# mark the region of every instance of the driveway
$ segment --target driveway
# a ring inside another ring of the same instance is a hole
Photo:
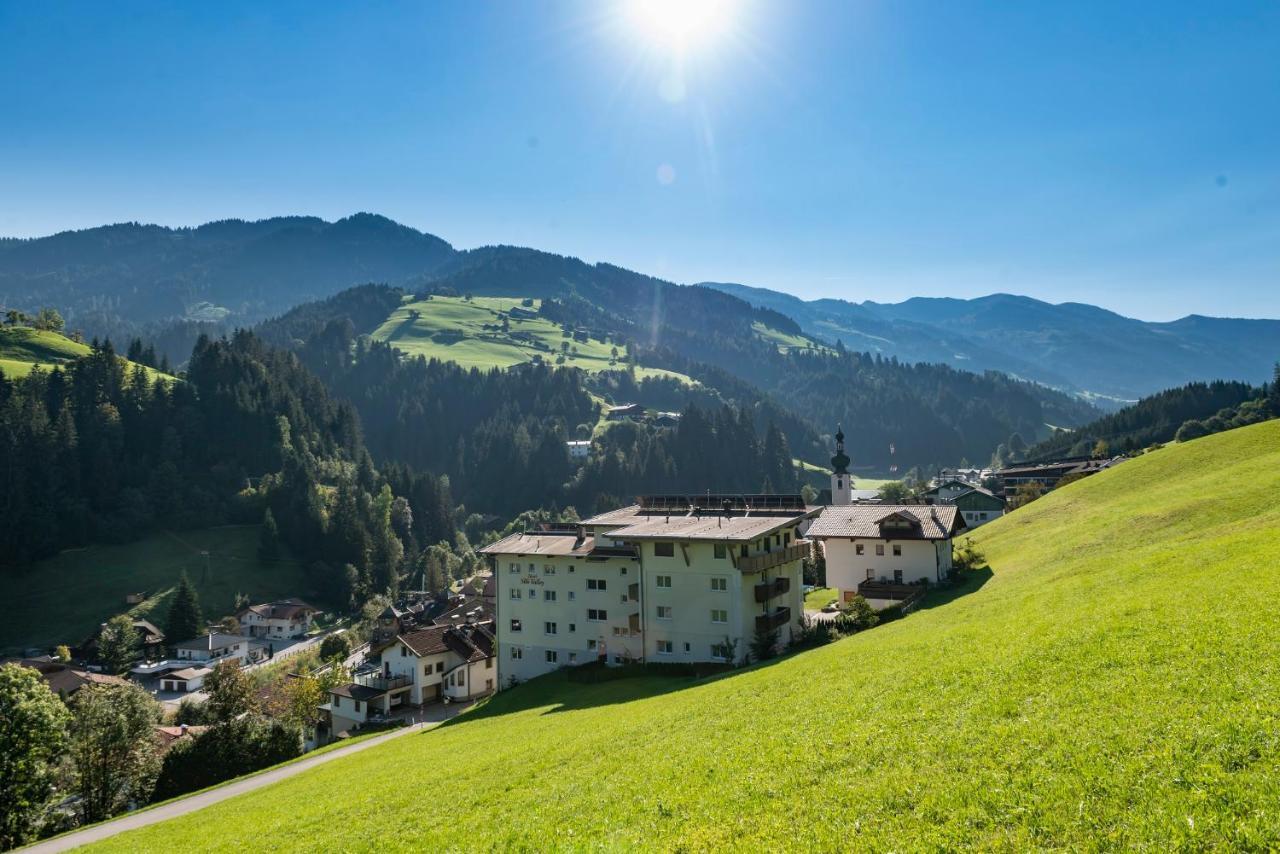
[[[467,708],[470,704],[435,704],[416,711],[413,724],[345,747],[341,747],[309,759],[305,757],[288,765],[147,810],[126,814],[115,819],[20,849],[25,852],[61,852],[99,841],[127,831],[147,826],[193,812],[243,794],[263,788],[326,763],[361,751],[390,740],[431,729]]]

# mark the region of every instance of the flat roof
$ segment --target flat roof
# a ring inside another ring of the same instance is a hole
[[[610,531],[608,536],[620,540],[680,540],[726,542],[750,542],[785,527],[797,524],[809,515],[808,511],[799,513],[728,516],[713,514],[670,516],[650,514],[636,519],[633,523]]]

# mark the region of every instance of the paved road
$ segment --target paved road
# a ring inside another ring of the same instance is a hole
[[[262,788],[331,761],[366,749],[393,739],[431,728],[462,711],[465,706],[459,705],[444,706],[434,705],[424,709],[415,716],[421,720],[409,726],[307,759],[302,759],[284,767],[148,810],[124,815],[116,819],[36,844],[21,850],[35,854],[65,851],[105,839],[118,834],[190,813],[239,795]]]

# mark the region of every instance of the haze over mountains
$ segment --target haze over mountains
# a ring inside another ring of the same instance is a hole
[[[783,292],[728,283],[708,283],[708,288],[684,288],[608,264],[591,264],[531,249],[495,246],[460,252],[445,241],[377,215],[362,213],[331,223],[316,217],[282,217],[252,222],[226,220],[188,229],[123,223],[28,240],[0,239],[0,306],[29,310],[51,304],[86,333],[121,337],[177,320],[247,325],[357,284],[376,281],[413,288],[446,282],[456,290],[558,297],[574,294],[596,304],[628,294],[630,305],[612,307],[643,312],[661,304],[668,313],[689,305],[747,316],[751,310],[712,298],[710,288],[765,310],[771,326],[903,361],[944,363],[969,371],[997,370],[1107,403],[1132,399],[1193,380],[1235,379],[1258,383],[1266,380],[1280,347],[1280,321],[1213,318],[1194,315],[1168,323],[1147,323],[1086,304],[1052,304],[1002,293],[975,299],[914,298],[898,303],[803,300]]]

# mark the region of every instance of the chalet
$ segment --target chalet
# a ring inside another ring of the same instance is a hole
[[[142,618],[134,618],[131,623],[138,635],[140,650],[144,658],[149,660],[163,656],[165,649],[166,634],[151,622]],[[92,661],[97,660],[99,638],[106,625],[104,622],[93,635],[88,638],[74,651],[77,657]]]
[[[920,493],[921,498],[928,503],[937,503],[948,502],[958,496],[973,489],[973,485],[965,481],[953,478],[943,481]]]
[[[291,598],[263,604],[253,605],[237,614],[241,629],[254,638],[285,639],[303,637],[311,630],[313,616],[320,611],[299,599]]]
[[[953,505],[880,505],[829,506],[808,529],[807,536],[820,544],[825,555],[828,584],[839,590],[841,601],[848,601],[859,594],[872,598],[901,598],[895,588],[941,582],[946,579],[951,567],[953,537],[967,527],[959,508]]]
[[[681,417],[681,413],[677,412],[656,412],[651,422],[657,426],[670,427],[675,427],[679,425]]]
[[[618,421],[626,419],[631,419],[636,420],[643,419],[645,412],[644,407],[639,404],[626,404],[624,405],[610,406],[605,411],[605,419],[612,421]]]
[[[577,526],[546,526],[510,536],[481,550],[493,562],[497,584],[499,671],[503,686],[564,667],[600,661],[615,665],[630,661],[725,662],[742,657],[757,634],[776,633],[777,643],[786,644],[802,613],[802,562],[810,551],[800,531],[819,510],[806,507],[799,495],[670,495],[641,497],[637,504],[587,519]]]
[[[444,699],[464,701],[491,693],[497,687],[496,646],[492,623],[471,623],[460,625],[435,625],[401,634],[382,652],[380,669],[371,673],[357,675],[352,682],[331,689],[328,703],[320,707],[329,733],[334,735],[356,729],[378,716],[385,716],[407,705],[420,705]]]
[[[511,319],[530,320],[538,318],[537,312],[525,307],[515,306],[508,310],[507,314]]]

